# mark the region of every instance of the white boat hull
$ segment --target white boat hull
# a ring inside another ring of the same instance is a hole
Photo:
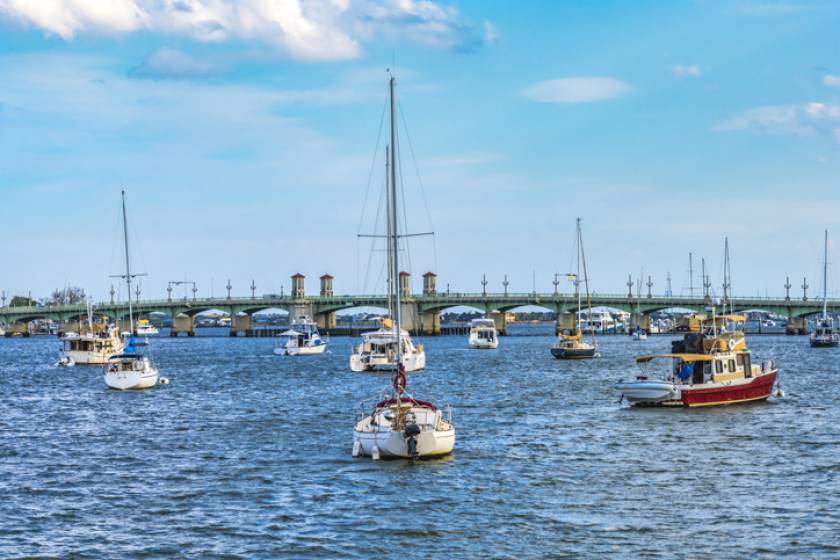
[[[469,342],[469,347],[472,349],[497,349],[499,345],[498,340],[493,340],[491,341],[483,339],[475,339],[471,338]]]
[[[366,432],[354,431],[354,441],[360,442],[361,455],[368,456],[373,456],[376,445],[380,457],[395,459],[413,457],[409,454],[407,439],[402,432],[394,432],[384,429],[379,432]],[[416,437],[417,445],[417,458],[429,458],[447,455],[453,451],[455,442],[455,434],[454,429],[447,430],[423,431]]]
[[[106,371],[104,378],[106,383],[109,388],[120,390],[124,390],[143,389],[152,387],[156,385],[158,381],[158,370],[154,367],[149,369],[138,371]]]
[[[323,354],[326,350],[327,346],[326,344],[321,344],[319,345],[287,348],[283,347],[278,347],[274,348],[274,353],[278,355],[299,356]]]
[[[353,353],[350,358],[350,368],[353,372],[376,371],[388,371],[393,370],[394,364],[385,356],[367,356],[361,353]],[[406,372],[411,372],[423,370],[426,364],[425,351],[404,354],[402,362]]]
[[[109,359],[113,354],[108,354],[100,352],[90,351],[73,351],[71,350],[60,353],[59,359],[60,361],[68,359],[79,365],[103,365],[107,363]]]
[[[634,381],[616,383],[615,389],[621,392],[624,397],[631,403],[642,402],[648,402],[653,403],[665,401],[675,401],[681,399],[680,389],[672,383],[666,381],[654,380],[638,380]]]

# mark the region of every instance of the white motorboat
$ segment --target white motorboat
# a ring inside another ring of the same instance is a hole
[[[645,329],[640,326],[637,326],[634,331],[632,335],[634,340],[642,341],[647,340],[648,335]]]
[[[158,381],[158,370],[147,351],[140,350],[148,345],[138,343],[135,334],[131,333],[128,343],[121,353],[110,358],[105,368],[104,379],[108,387],[119,390],[142,389],[155,386]],[[126,281],[128,294],[129,324],[132,328],[136,328],[133,316],[131,283],[133,278],[140,276],[131,272],[126,208],[125,201],[125,191],[122,191],[122,204],[123,226],[126,270],[123,276]]]
[[[455,430],[449,408],[446,416],[432,403],[414,398],[405,392],[407,365],[404,356],[415,357],[415,368],[425,363],[425,353],[412,347],[408,333],[401,328],[400,288],[393,280],[389,285],[389,302],[393,320],[390,333],[390,342],[377,346],[390,361],[392,376],[388,397],[378,400],[369,413],[364,408],[354,428],[353,457],[364,455],[374,459],[387,458],[406,458],[415,459],[437,457],[451,453],[455,443]],[[397,214],[398,198],[395,149],[390,152],[390,173],[387,187],[388,195],[388,253],[389,275],[391,280],[398,277],[400,252]],[[391,123],[391,147],[397,146],[396,124],[395,78],[390,79]],[[386,340],[384,328],[365,340],[372,344],[373,340]],[[368,364],[355,363],[351,357],[351,368]],[[362,351],[353,356],[363,356]]]
[[[359,372],[378,370],[393,370],[396,362],[397,344],[391,320],[385,318],[382,328],[362,334],[362,343],[356,346],[350,358],[350,371]],[[426,362],[425,350],[422,344],[415,346],[409,334],[405,329],[401,329],[401,347],[402,351],[401,360],[406,372],[412,372],[424,370]]]
[[[137,321],[136,330],[136,334],[144,336],[151,335],[155,335],[159,334],[159,329],[153,324],[148,320],[142,319]]]
[[[494,320],[485,318],[478,318],[471,321],[469,337],[469,347],[473,349],[494,349],[498,348],[499,342],[498,334]]]
[[[317,328],[317,324],[306,317],[302,317],[292,323],[290,329],[280,334],[274,349],[274,353],[280,355],[287,355],[291,356],[323,354],[326,350],[327,346],[327,342],[321,338]]]

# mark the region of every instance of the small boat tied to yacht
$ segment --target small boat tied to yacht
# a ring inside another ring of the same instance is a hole
[[[499,344],[498,332],[494,320],[489,318],[478,318],[471,321],[469,337],[469,347],[473,349],[494,349],[498,348]]]
[[[120,390],[143,389],[155,386],[158,381],[158,370],[152,360],[147,348],[147,343],[140,344],[136,338],[136,333],[131,333],[126,346],[121,353],[111,357],[105,367],[104,378],[106,385],[111,388]],[[125,191],[122,191],[122,208],[125,260],[125,274],[120,276],[126,280],[128,295],[129,324],[131,329],[136,329],[133,313],[131,284],[132,279],[140,275],[131,272],[126,206],[125,201]]]
[[[687,333],[682,340],[672,341],[672,353],[666,354],[641,356],[635,361],[644,370],[633,381],[621,381],[614,386],[631,405],[645,406],[695,407],[733,404],[767,399],[773,393],[777,378],[777,368],[772,358],[759,364],[753,363],[753,355],[747,347],[744,332],[737,330],[728,331],[725,327],[717,328],[718,319],[724,322],[745,318],[731,315],[717,317],[699,333]],[[666,364],[660,376],[652,375],[647,371],[658,363]]]
[[[585,287],[588,312],[586,317],[591,318],[593,314],[589,292],[588,279],[583,248],[581,225],[581,219],[577,217],[576,228],[576,255],[577,269],[575,273],[567,274],[573,280],[575,287],[575,297],[577,301],[577,311],[575,317],[575,329],[570,333],[560,333],[556,342],[551,348],[552,355],[558,359],[587,359],[596,357],[596,345],[594,329],[587,329],[581,326],[582,318],[582,296],[580,287],[583,282]],[[588,330],[591,334],[591,343],[583,340],[583,330]],[[581,280],[581,266],[583,271],[583,281]]]
[[[810,346],[816,348],[837,347],[840,342],[840,337],[834,327],[833,318],[828,315],[827,308],[827,260],[828,232],[826,229],[825,236],[824,252],[823,297],[823,307],[821,316],[816,320],[814,330],[810,336]]]
[[[371,410],[363,404],[360,416],[354,427],[352,456],[369,456],[374,459],[387,458],[400,458],[417,459],[437,457],[452,453],[455,442],[455,432],[451,409],[447,407],[446,414],[430,402],[417,399],[406,392],[407,369],[403,361],[406,352],[403,346],[408,339],[401,328],[400,291],[396,283],[390,282],[389,287],[389,296],[392,300],[393,320],[390,325],[393,351],[387,352],[392,373],[391,384],[383,399],[377,399]],[[392,149],[388,205],[388,246],[390,273],[392,278],[396,278],[399,267],[399,238],[397,216],[396,160]],[[396,128],[395,80],[391,75],[390,82],[391,122],[391,146],[397,146]]]
[[[298,356],[323,354],[327,348],[327,341],[321,338],[316,323],[304,316],[294,321],[288,330],[280,334],[274,348],[274,353],[278,355]]]

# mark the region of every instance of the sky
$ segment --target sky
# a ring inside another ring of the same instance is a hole
[[[67,284],[80,285],[100,301],[122,271],[120,191],[126,189],[132,260],[142,276],[142,298],[164,298],[170,280],[194,280],[201,296],[223,295],[229,278],[235,294],[247,295],[253,278],[259,293],[289,292],[290,274],[305,273],[308,293],[318,293],[317,277],[331,272],[337,293],[382,293],[382,254],[357,235],[382,230],[374,218],[384,176],[385,131],[381,127],[390,67],[398,81],[401,170],[407,232],[435,231],[435,237],[413,237],[405,263],[419,292],[422,272],[436,271],[440,290],[479,292],[484,274],[490,291],[500,291],[506,274],[511,292],[552,291],[554,275],[573,268],[575,217],[581,217],[591,289],[601,293],[625,293],[627,277],[651,276],[654,292],[665,293],[669,273],[673,294],[688,294],[689,251],[694,254],[695,286],[700,284],[700,259],[704,257],[715,290],[721,290],[725,237],[730,242],[735,295],[784,295],[785,276],[791,276],[794,296],[807,275],[811,294],[820,289],[823,231],[840,240],[840,39],[840,5],[833,1],[728,0],[516,2],[461,0],[0,0],[0,291],[41,297]],[[840,294],[840,274],[831,261],[840,244],[829,243],[829,296]]]

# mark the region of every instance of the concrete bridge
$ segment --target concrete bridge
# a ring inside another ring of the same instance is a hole
[[[251,331],[253,314],[268,309],[287,310],[293,318],[305,315],[315,319],[321,328],[335,329],[337,311],[366,307],[387,308],[387,300],[385,295],[334,295],[333,290],[333,276],[325,275],[320,278],[320,291],[318,296],[306,295],[303,275],[292,275],[291,294],[242,297],[192,298],[173,298],[162,300],[141,300],[133,304],[134,314],[161,313],[172,317],[172,337],[181,334],[194,335],[194,316],[204,311],[217,310],[229,313],[231,317],[230,335],[234,336]],[[399,278],[402,300],[402,314],[405,326],[415,334],[440,335],[440,315],[445,309],[462,306],[473,308],[494,318],[501,333],[507,333],[505,312],[524,306],[536,306],[557,313],[557,330],[573,327],[576,302],[573,293],[460,293],[438,292],[436,288],[436,275],[430,272],[423,275],[423,293],[418,295],[411,293],[410,276],[403,272]],[[592,307],[607,307],[631,313],[631,324],[648,326],[650,313],[676,307],[703,313],[708,301],[706,297],[664,296],[649,293],[642,296],[594,293],[591,297]],[[761,310],[789,317],[789,331],[806,333],[806,317],[822,311],[822,301],[807,298],[731,297],[729,303],[734,311]],[[28,322],[39,319],[51,319],[69,329],[88,313],[85,304],[21,307],[0,307],[0,323],[6,326],[7,335],[26,334]],[[124,302],[105,302],[93,305],[94,315],[121,322],[121,328],[127,329],[128,304]],[[840,299],[833,299],[828,302],[830,312],[840,313]]]

